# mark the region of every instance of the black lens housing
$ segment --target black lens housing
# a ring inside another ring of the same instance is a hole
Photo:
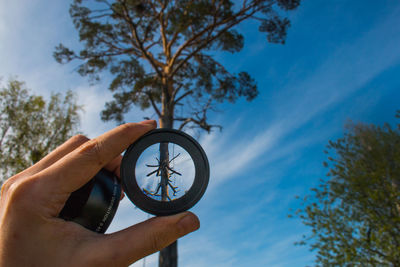
[[[121,186],[117,177],[112,173],[102,168],[90,181],[70,195],[59,215],[59,217],[65,220],[75,222],[90,230],[100,233],[104,233],[109,226],[117,210],[121,196]]]
[[[209,181],[209,163],[206,154],[198,142],[193,138],[184,132],[172,129],[161,128],[153,130],[144,135],[131,145],[127,149],[123,157],[121,165],[121,181],[123,189],[128,198],[139,208],[146,212],[159,216],[171,215],[188,210],[196,204],[201,198],[205,192]],[[185,149],[193,160],[195,171],[195,177],[192,185],[185,195],[177,199],[169,201],[158,201],[146,195],[137,183],[135,172],[136,164],[142,152],[152,145],[158,143],[173,143],[178,145]]]

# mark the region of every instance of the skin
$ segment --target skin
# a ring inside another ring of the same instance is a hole
[[[122,125],[94,139],[89,139],[81,135],[73,137],[48,155],[36,164],[20,173],[8,179],[2,186],[0,201],[0,266],[126,266],[169,245],[177,239],[199,228],[199,220],[194,214],[187,212],[171,216],[153,218],[115,233],[109,234],[99,234],[86,229],[76,223],[65,221],[57,217],[71,193],[85,184],[103,167],[114,172],[118,177],[121,158],[121,153],[132,143],[141,136],[156,127],[156,121],[145,121],[140,123],[131,123]]]

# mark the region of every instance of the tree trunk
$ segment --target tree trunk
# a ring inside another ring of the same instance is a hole
[[[177,267],[178,252],[177,251],[177,240],[175,242],[160,251],[159,256],[159,267]],[[169,110],[169,105],[163,101],[164,102],[162,111],[163,115],[160,119],[159,123],[161,128],[173,128],[173,110]],[[161,173],[161,201],[168,201],[168,184],[169,174],[167,168],[162,168]],[[169,164],[169,158],[168,143],[161,143],[159,148],[160,152],[160,163]]]
[[[177,257],[178,259],[177,250],[177,241],[176,241],[170,245],[162,250],[160,251],[159,258],[159,267],[177,267]]]
[[[168,187],[169,176],[169,172],[166,166],[169,166],[169,156],[168,143],[160,143],[159,147],[160,155],[160,162],[161,166],[165,166],[161,168],[161,178],[160,182],[161,188],[161,201],[167,201],[169,200]]]

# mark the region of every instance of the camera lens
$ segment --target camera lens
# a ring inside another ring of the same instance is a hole
[[[121,166],[121,175],[122,185],[125,193],[132,202],[138,207],[144,211],[156,215],[169,215],[178,213],[189,209],[197,203],[203,195],[207,187],[209,179],[209,164],[205,153],[198,142],[184,132],[171,129],[156,129],[148,133],[136,141],[128,148],[124,155]]]
[[[73,221],[81,225],[90,230],[100,233],[104,233],[110,224],[115,214],[118,207],[121,194],[121,188],[120,183],[114,174],[104,169],[102,169],[87,183],[79,189],[71,194],[60,213],[59,217],[68,221]]]

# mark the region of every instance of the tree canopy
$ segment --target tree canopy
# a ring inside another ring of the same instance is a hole
[[[4,86],[0,86],[0,176],[0,183],[9,177],[23,170],[32,165],[76,133],[80,118],[78,113],[81,108],[76,102],[76,98],[71,92],[67,92],[64,98],[61,94],[52,94],[47,102],[42,96],[34,95],[28,90],[23,82],[16,80],[11,80]]]
[[[179,128],[191,125],[209,131],[213,125],[208,124],[207,111],[214,108],[216,104],[226,101],[235,102],[239,96],[251,101],[258,93],[256,82],[246,71],[232,73],[221,63],[214,58],[215,52],[222,51],[233,53],[239,52],[243,48],[244,38],[237,26],[247,20],[259,21],[259,31],[265,33],[268,41],[275,43],[283,43],[290,23],[283,15],[284,11],[293,10],[299,5],[300,0],[228,1],[203,0],[199,1],[185,0],[174,1],[164,0],[98,0],[90,1],[74,0],[70,8],[70,14],[84,46],[79,52],[73,51],[61,44],[57,46],[54,55],[58,62],[65,63],[75,59],[81,60],[77,71],[82,75],[86,75],[98,80],[102,71],[109,71],[114,77],[108,88],[114,92],[114,99],[108,102],[102,113],[102,120],[124,121],[124,114],[128,112],[132,105],[139,105],[142,109],[153,108],[160,121],[161,127],[173,127],[175,122],[180,123]],[[176,107],[185,112],[176,115]]]
[[[309,243],[312,249],[317,251],[316,262],[324,266],[400,266],[400,124],[394,129],[388,123],[382,126],[358,124],[354,124],[349,127],[343,138],[329,144],[330,153],[329,162],[324,165],[329,168],[328,178],[322,181],[319,187],[313,189],[314,194],[304,198],[304,208],[297,211],[304,224],[312,228],[312,234],[304,239],[301,244]]]
[[[124,122],[124,116],[134,104],[144,110],[151,108],[159,119],[159,127],[164,128],[199,128],[210,132],[213,127],[221,127],[209,123],[207,116],[210,110],[215,110],[216,105],[225,101],[234,103],[240,96],[251,102],[258,94],[258,88],[255,80],[245,71],[233,73],[215,57],[215,53],[220,51],[235,53],[241,51],[244,45],[244,37],[237,26],[246,21],[252,20],[259,23],[259,31],[265,33],[268,41],[274,43],[284,43],[289,23],[284,12],[298,8],[301,0],[254,0],[248,1],[208,0],[95,0],[90,1],[74,0],[70,8],[70,14],[83,46],[78,53],[61,44],[56,47],[54,58],[62,64],[77,59],[80,63],[77,70],[82,75],[98,81],[105,70],[113,76],[109,88],[113,93],[113,100],[107,102],[101,116],[103,120],[114,120],[120,123]],[[177,266],[176,242],[161,253],[159,266]],[[160,161],[169,162],[168,146],[160,145]],[[166,197],[168,173],[162,171],[163,191]]]

